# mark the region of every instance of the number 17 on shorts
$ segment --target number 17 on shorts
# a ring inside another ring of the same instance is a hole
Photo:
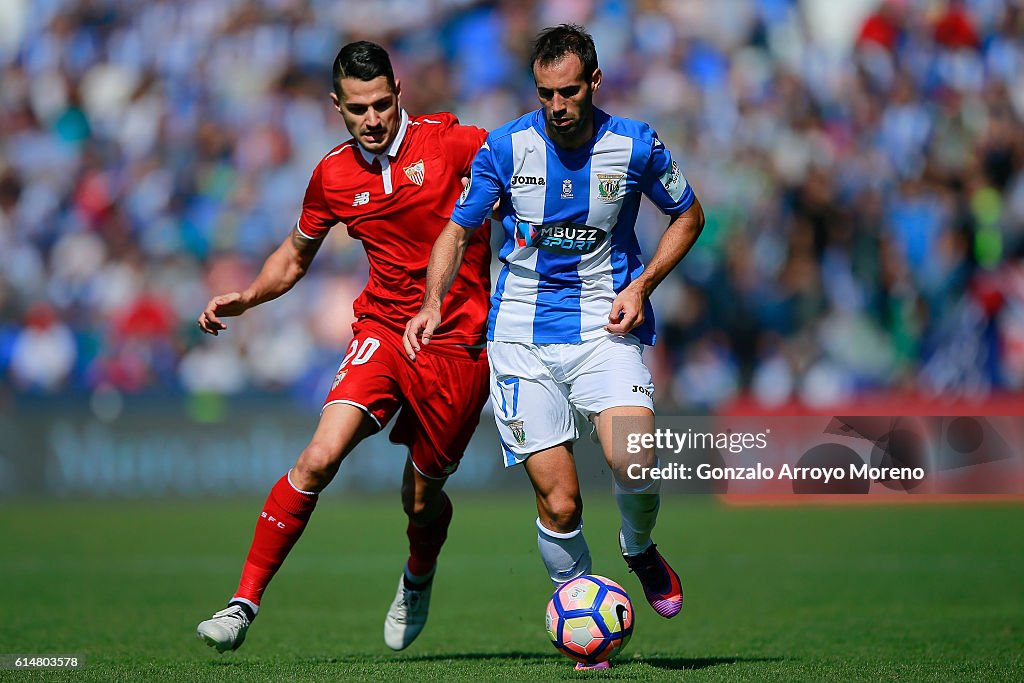
[[[571,407],[556,385],[513,376],[496,376],[492,374],[491,401],[496,423],[503,448],[505,465],[509,467],[521,463],[531,454],[576,438],[577,433]],[[552,391],[559,395],[551,396]]]

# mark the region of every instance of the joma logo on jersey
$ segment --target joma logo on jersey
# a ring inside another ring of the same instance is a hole
[[[513,175],[509,184],[513,187],[525,185],[532,185],[545,186],[545,179],[541,177],[518,175]]]

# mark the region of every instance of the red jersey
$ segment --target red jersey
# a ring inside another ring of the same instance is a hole
[[[446,223],[462,189],[461,178],[469,175],[473,160],[487,135],[483,129],[461,125],[452,113],[439,113],[410,118],[403,109],[399,131],[386,152],[375,156],[362,149],[354,139],[335,148],[320,161],[309,182],[297,228],[304,235],[314,239],[323,237],[336,223],[345,222],[349,235],[362,242],[369,264],[369,283],[353,305],[356,320],[373,319],[402,334],[407,321],[419,311],[423,299],[427,267],[432,245]],[[477,345],[484,341],[490,289],[489,222],[471,236],[460,270],[443,304],[441,325],[437,328],[431,343]]]

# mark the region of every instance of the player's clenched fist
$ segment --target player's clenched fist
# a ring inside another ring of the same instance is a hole
[[[423,345],[428,345],[441,319],[440,312],[434,309],[423,309],[408,322],[403,337],[403,345],[409,358],[414,361],[417,353],[421,350],[420,342],[417,338],[419,337]]]
[[[630,286],[618,294],[613,302],[611,311],[608,317],[609,323],[604,329],[613,334],[620,335],[626,335],[644,322],[644,298],[635,287]]]
[[[215,296],[208,304],[198,319],[198,323],[203,332],[217,336],[220,330],[227,330],[227,326],[219,317],[230,317],[240,315],[249,308],[249,304],[244,301],[241,293],[236,292]]]

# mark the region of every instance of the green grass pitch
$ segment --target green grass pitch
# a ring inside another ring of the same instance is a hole
[[[1024,507],[1015,505],[732,508],[694,497],[665,497],[656,539],[683,577],[687,601],[681,616],[668,622],[654,615],[616,552],[617,515],[609,493],[588,490],[586,525],[597,571],[619,581],[635,599],[635,636],[610,672],[573,672],[572,663],[550,647],[543,626],[543,610],[550,590],[536,551],[531,496],[524,491],[488,497],[454,494],[455,517],[435,585],[430,623],[418,641],[403,653],[391,654],[382,641],[382,619],[394,592],[404,556],[404,520],[397,499],[325,496],[304,536],[264,598],[263,610],[240,651],[220,655],[193,638],[196,623],[221,607],[235,585],[261,501],[8,502],[0,506],[0,654],[77,654],[85,657],[85,668],[76,671],[0,672],[0,680],[132,681],[489,680],[576,680],[589,677],[628,680],[877,681],[1024,680]]]

